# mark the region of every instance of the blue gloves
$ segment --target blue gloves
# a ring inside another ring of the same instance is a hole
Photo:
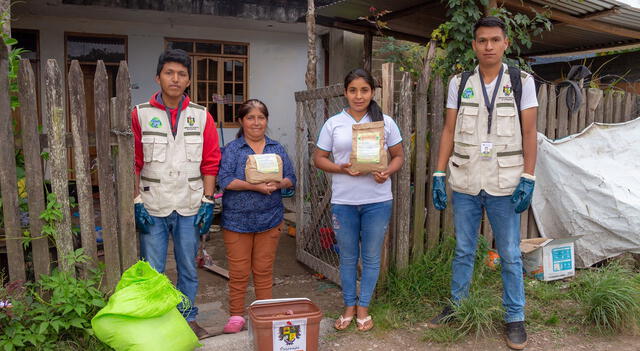
[[[436,172],[433,176],[433,184],[432,195],[433,203],[436,209],[440,211],[444,210],[447,205],[447,198],[445,180],[445,173]]]
[[[215,203],[211,202],[207,202],[203,201],[195,218],[194,222],[194,226],[199,227],[199,231],[201,235],[209,234],[209,229],[212,223],[214,218],[214,214],[213,212]]]
[[[515,212],[520,213],[524,212],[528,208],[530,204],[532,199],[532,195],[534,190],[535,180],[528,177],[532,177],[534,176],[524,175],[520,178],[520,182],[513,193],[511,198],[511,202],[516,205]]]
[[[281,189],[281,197],[284,198],[289,198],[294,196],[295,194],[295,187],[290,187],[292,188]]]
[[[143,203],[141,202],[139,203],[135,203],[134,208],[135,219],[136,225],[140,232],[144,233],[148,233],[150,225],[154,224],[154,219],[150,216]]]

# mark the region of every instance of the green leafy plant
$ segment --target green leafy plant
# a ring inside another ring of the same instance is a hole
[[[92,317],[106,304],[104,293],[100,291],[100,283],[102,276],[102,270],[91,270],[86,279],[75,278],[68,272],[54,270],[51,275],[44,275],[35,283],[14,282],[0,289],[0,300],[11,302],[11,308],[0,308],[0,350],[110,350],[94,337],[90,322]],[[88,258],[83,252],[81,248],[64,259],[74,263],[85,262]]]
[[[473,38],[473,26],[477,20],[483,16],[483,10],[490,0],[480,0],[480,2],[463,0],[441,0],[447,4],[449,20],[443,23],[432,32],[432,38],[439,43],[441,50],[437,56],[434,65],[435,71],[445,78],[465,70],[470,70],[476,65],[476,58],[471,45]],[[523,69],[530,70],[529,65],[519,56],[524,48],[530,48],[532,44],[531,38],[540,34],[545,30],[551,30],[551,23],[546,14],[536,13],[532,18],[522,14],[514,14],[502,6],[491,10],[490,14],[500,18],[505,22],[507,33],[511,43],[505,54],[512,57],[505,60],[512,64],[518,64]]]
[[[9,80],[9,87],[11,102],[11,107],[14,111],[19,106],[19,102],[17,94],[19,89],[17,79],[21,54],[27,52],[27,50],[20,48],[12,48],[9,52],[8,62],[9,70],[8,74]],[[4,31],[0,31],[1,36],[4,43],[8,48],[17,44],[18,44],[18,41],[10,36],[10,33],[5,33]],[[0,28],[4,27],[4,24],[10,21],[9,13],[5,12],[0,15]]]
[[[429,47],[415,43],[406,41],[398,40],[392,37],[384,37],[382,40],[382,46],[376,50],[376,54],[381,56],[386,62],[394,63],[400,71],[411,73],[414,79],[417,80],[422,72],[423,61]]]
[[[572,292],[576,299],[581,305],[584,323],[595,325],[600,332],[625,331],[636,331],[640,325],[640,277],[615,263],[600,268],[585,272],[574,281]]]

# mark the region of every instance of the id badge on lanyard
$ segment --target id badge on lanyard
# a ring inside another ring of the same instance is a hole
[[[493,157],[493,143],[491,142],[482,142],[480,145],[480,156],[481,160],[486,161],[490,161]]]

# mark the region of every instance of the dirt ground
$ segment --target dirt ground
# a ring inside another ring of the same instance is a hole
[[[378,350],[392,351],[443,350],[460,351],[465,350],[491,351],[508,350],[501,335],[476,338],[472,336],[450,345],[426,342],[422,340],[426,328],[418,324],[416,327],[400,330],[373,330],[367,333],[360,333],[352,326],[345,331],[332,333],[321,340],[320,350],[334,351],[341,350],[361,351]],[[315,278],[313,272],[295,259],[295,238],[288,236],[285,231],[281,236],[274,271],[274,298],[291,297],[306,297],[319,305],[325,316],[335,317],[340,311],[342,304],[340,288],[327,280]],[[609,337],[559,334],[546,331],[530,331],[528,350],[542,350],[635,351],[640,350],[640,336],[621,336]],[[227,280],[214,273],[201,269],[199,273],[200,283],[197,305],[200,311],[198,318],[200,324],[213,334],[220,334],[228,317],[227,310]],[[218,265],[226,268],[222,235],[218,233],[212,233],[212,239],[207,242],[206,248]],[[175,281],[176,272],[172,253],[169,249],[167,268],[167,275]],[[256,298],[250,283],[247,299],[247,305]]]

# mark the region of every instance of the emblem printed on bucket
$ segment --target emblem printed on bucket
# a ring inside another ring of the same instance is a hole
[[[273,351],[306,351],[306,336],[307,318],[303,319],[289,320],[283,320],[273,321]]]

